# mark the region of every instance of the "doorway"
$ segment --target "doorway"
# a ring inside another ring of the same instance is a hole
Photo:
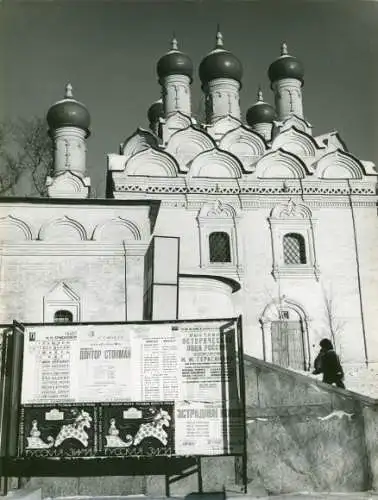
[[[271,326],[272,350],[272,362],[286,368],[291,368],[299,370],[305,370],[305,364],[304,341],[303,329],[301,321],[286,320],[282,319],[277,321],[272,321]]]

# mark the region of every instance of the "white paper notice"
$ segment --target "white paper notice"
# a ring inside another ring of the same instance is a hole
[[[96,328],[82,327],[80,334],[80,347],[77,365],[78,366],[75,391],[75,396],[78,401],[87,402],[131,401],[140,400],[140,385],[137,377],[133,377],[134,368],[133,361],[133,351],[129,331],[124,329],[120,329],[118,325],[110,325],[104,328],[102,325]]]
[[[219,327],[205,324],[191,324],[180,327],[181,348],[180,352],[181,384],[182,390],[180,400],[203,401],[220,401],[223,399],[222,388],[222,383],[224,383],[224,373],[222,373],[222,365]]]
[[[55,401],[73,401],[75,397],[71,390],[76,374],[75,355],[78,345],[78,330],[74,328],[69,328],[46,327],[41,330],[37,327],[25,329],[22,397],[22,404]]]
[[[224,455],[227,447],[227,434],[224,428],[223,414],[221,404],[209,404],[205,405],[197,402],[184,402],[175,404],[175,446],[177,455]]]

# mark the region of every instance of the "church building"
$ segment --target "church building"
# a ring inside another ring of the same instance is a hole
[[[331,338],[344,365],[378,364],[378,276],[377,171],[373,163],[356,158],[335,130],[314,136],[303,98],[304,70],[301,62],[289,53],[284,42],[279,57],[270,64],[268,72],[274,105],[268,104],[259,89],[256,102],[244,113],[239,106],[243,72],[240,60],[225,47],[222,34],[217,32],[215,48],[200,61],[199,72],[205,104],[203,123],[192,115],[191,84],[194,76],[191,58],[180,50],[176,38],[156,66],[162,97],[148,108],[149,130],[139,128],[121,143],[119,151],[108,154],[106,198],[90,198],[90,173],[86,165],[86,151],[90,144],[90,113],[75,97],[71,85],[67,84],[64,98],[53,104],[46,115],[54,150],[54,174],[47,178],[48,198],[1,198],[0,203],[0,323],[105,322],[242,317],[244,353],[296,370],[311,370],[320,339]]]

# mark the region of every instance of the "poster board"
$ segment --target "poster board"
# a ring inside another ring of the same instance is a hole
[[[244,396],[240,372],[241,349],[239,323],[236,319],[224,320],[58,325],[25,325],[24,339],[18,457],[40,458],[59,457],[128,457],[132,458],[237,455],[243,455],[245,450]]]

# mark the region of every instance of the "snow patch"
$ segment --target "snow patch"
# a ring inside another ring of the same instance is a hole
[[[345,377],[344,382],[346,389],[368,397],[378,399],[378,365],[376,362],[373,366],[366,367],[364,366],[344,366]],[[295,372],[304,375],[310,379],[316,379],[320,381],[322,380],[322,375],[315,375],[308,371],[291,369]],[[322,392],[321,388],[312,385],[313,389]]]
[[[318,417],[318,419],[323,421],[328,420],[334,417],[336,417],[340,419],[344,416],[348,416],[347,417],[350,421],[351,419],[354,414],[352,413],[350,414],[340,410],[336,410],[324,417]]]

